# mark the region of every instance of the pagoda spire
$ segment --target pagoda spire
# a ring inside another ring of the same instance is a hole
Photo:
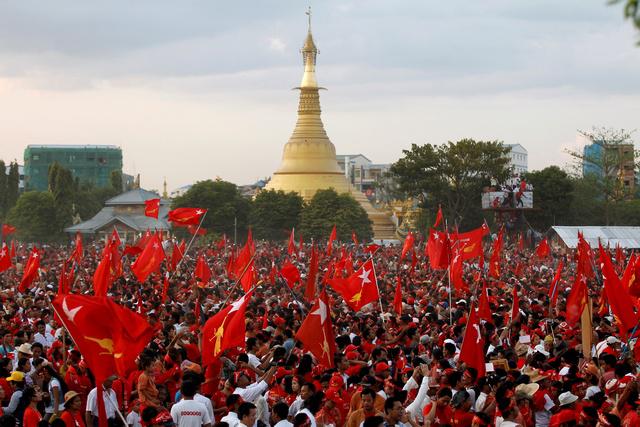
[[[301,51],[303,58],[304,70],[302,80],[299,89],[318,89],[318,86],[315,73],[316,57],[319,52],[314,42],[311,30],[311,7],[304,13],[308,15],[308,32]]]

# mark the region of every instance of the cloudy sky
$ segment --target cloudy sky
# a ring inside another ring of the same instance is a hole
[[[313,7],[313,32],[319,49],[318,82],[329,89],[321,94],[325,127],[339,154],[362,153],[375,162],[393,162],[413,143],[440,143],[465,137],[520,143],[528,149],[530,170],[569,161],[562,149],[576,146],[576,130],[599,126],[633,129],[640,127],[640,48],[634,47],[639,35],[622,17],[621,6],[606,6],[607,0],[466,0],[234,1],[158,0],[44,1],[23,0],[0,2],[0,158],[21,160],[26,144],[113,144],[123,147],[125,172],[141,174],[143,187],[159,189],[165,175],[170,189],[199,180],[219,177],[244,185],[274,172],[296,120],[297,92],[289,90],[298,84],[302,73],[300,50],[306,31],[306,5]]]

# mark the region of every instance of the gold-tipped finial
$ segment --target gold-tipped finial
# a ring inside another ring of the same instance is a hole
[[[162,196],[164,199],[168,199],[167,184],[166,177],[164,177],[163,188],[163,192]]]

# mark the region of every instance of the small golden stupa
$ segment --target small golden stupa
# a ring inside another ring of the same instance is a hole
[[[309,19],[308,33],[301,51],[304,64],[304,71],[301,83],[297,88],[300,92],[297,121],[293,132],[283,151],[282,162],[265,189],[271,189],[297,192],[306,200],[310,200],[318,189],[334,188],[338,193],[350,192],[350,187],[344,173],[337,164],[335,147],[326,134],[321,117],[321,111],[319,99],[319,89],[325,89],[318,86],[315,73],[316,59],[318,52],[311,31],[310,11],[308,11]]]

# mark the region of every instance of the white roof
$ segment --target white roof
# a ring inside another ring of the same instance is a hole
[[[582,232],[585,240],[589,243],[591,247],[598,247],[599,240],[605,248],[608,244],[612,249],[618,245],[625,249],[629,249],[640,248],[640,227],[628,226],[554,226],[552,228],[562,240],[567,247],[572,248],[576,248],[578,241],[578,231]]]

